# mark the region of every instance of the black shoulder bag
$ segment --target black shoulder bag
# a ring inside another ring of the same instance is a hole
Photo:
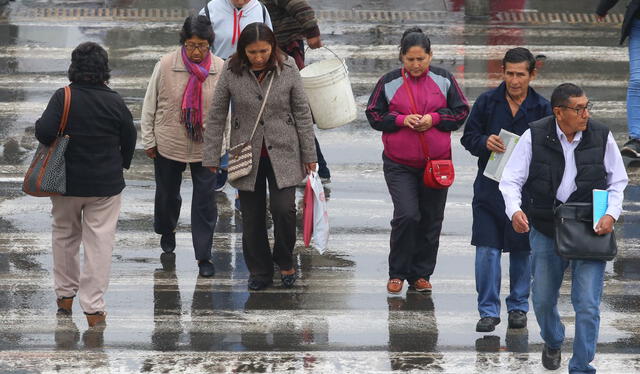
[[[557,254],[566,259],[594,260],[607,261],[614,259],[617,253],[617,247],[614,232],[603,235],[596,234],[593,229],[593,209],[591,203],[579,203],[575,202],[562,204],[555,209],[555,241]]]

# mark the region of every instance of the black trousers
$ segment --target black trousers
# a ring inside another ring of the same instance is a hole
[[[410,283],[421,277],[429,280],[435,268],[447,194],[448,189],[432,189],[425,186],[422,181],[424,169],[412,167],[397,163],[383,155],[383,169],[386,181],[394,206],[393,218],[391,222],[391,230],[389,264],[389,278],[407,279]]]
[[[192,239],[196,260],[210,260],[212,255],[213,235],[217,219],[216,193],[215,188],[216,174],[202,166],[201,162],[187,164],[190,168],[193,184],[193,189],[191,209],[191,223]],[[173,232],[176,228],[179,217],[182,201],[180,190],[182,179],[182,174],[186,169],[187,163],[180,162],[168,159],[157,153],[154,163],[156,187],[154,215],[154,231],[159,234],[167,234]]]
[[[274,172],[269,157],[261,157],[254,192],[239,190],[243,226],[243,250],[244,258],[251,276],[256,279],[269,282],[272,280],[274,272],[273,262],[282,270],[288,270],[294,268],[293,251],[296,240],[296,225],[295,186],[281,189],[277,188]],[[271,251],[267,232],[266,217],[267,181],[269,186],[270,206],[274,229],[274,242],[273,252]]]

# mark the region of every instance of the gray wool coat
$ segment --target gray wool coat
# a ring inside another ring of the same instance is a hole
[[[233,187],[245,191],[254,191],[263,141],[267,149],[275,175],[278,189],[295,186],[303,179],[305,175],[303,163],[317,162],[316,155],[313,125],[311,113],[298,69],[293,59],[288,57],[282,68],[270,73],[259,83],[254,74],[247,69],[239,76],[230,70],[227,61],[224,66],[213,97],[213,102],[206,120],[206,125],[202,165],[206,167],[220,167],[219,159],[229,104],[233,104],[233,111],[231,115],[230,148],[249,140],[272,74],[275,74],[270,93],[263,114],[252,141],[252,170],[249,175],[230,182]]]

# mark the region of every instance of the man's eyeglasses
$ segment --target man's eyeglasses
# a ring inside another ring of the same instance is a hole
[[[205,53],[207,52],[209,48],[209,44],[207,43],[196,44],[192,43],[185,43],[184,45],[187,51],[193,51],[197,48],[200,52]]]
[[[583,116],[585,112],[585,110],[589,112],[591,112],[593,105],[591,102],[588,102],[585,107],[577,108],[575,108],[567,106],[559,106],[568,109],[574,110],[578,116]]]

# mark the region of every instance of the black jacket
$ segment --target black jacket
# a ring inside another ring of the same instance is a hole
[[[67,196],[90,197],[102,197],[118,195],[125,186],[123,168],[129,168],[134,152],[137,135],[131,114],[120,95],[104,85],[86,85],[72,83],[71,88],[71,103],[68,122],[65,133],[70,136],[69,146],[65,154],[67,179]],[[36,121],[36,137],[42,144],[49,144],[55,140],[63,110],[64,98],[64,89],[60,88],[54,93],[40,119]]]
[[[632,21],[637,17],[640,10],[640,0],[631,0],[628,5],[625,13],[624,18],[620,43],[621,45],[628,36],[629,36],[631,27]],[[613,7],[617,4],[618,0],[600,0],[599,4],[595,13],[604,17],[612,7]]]

